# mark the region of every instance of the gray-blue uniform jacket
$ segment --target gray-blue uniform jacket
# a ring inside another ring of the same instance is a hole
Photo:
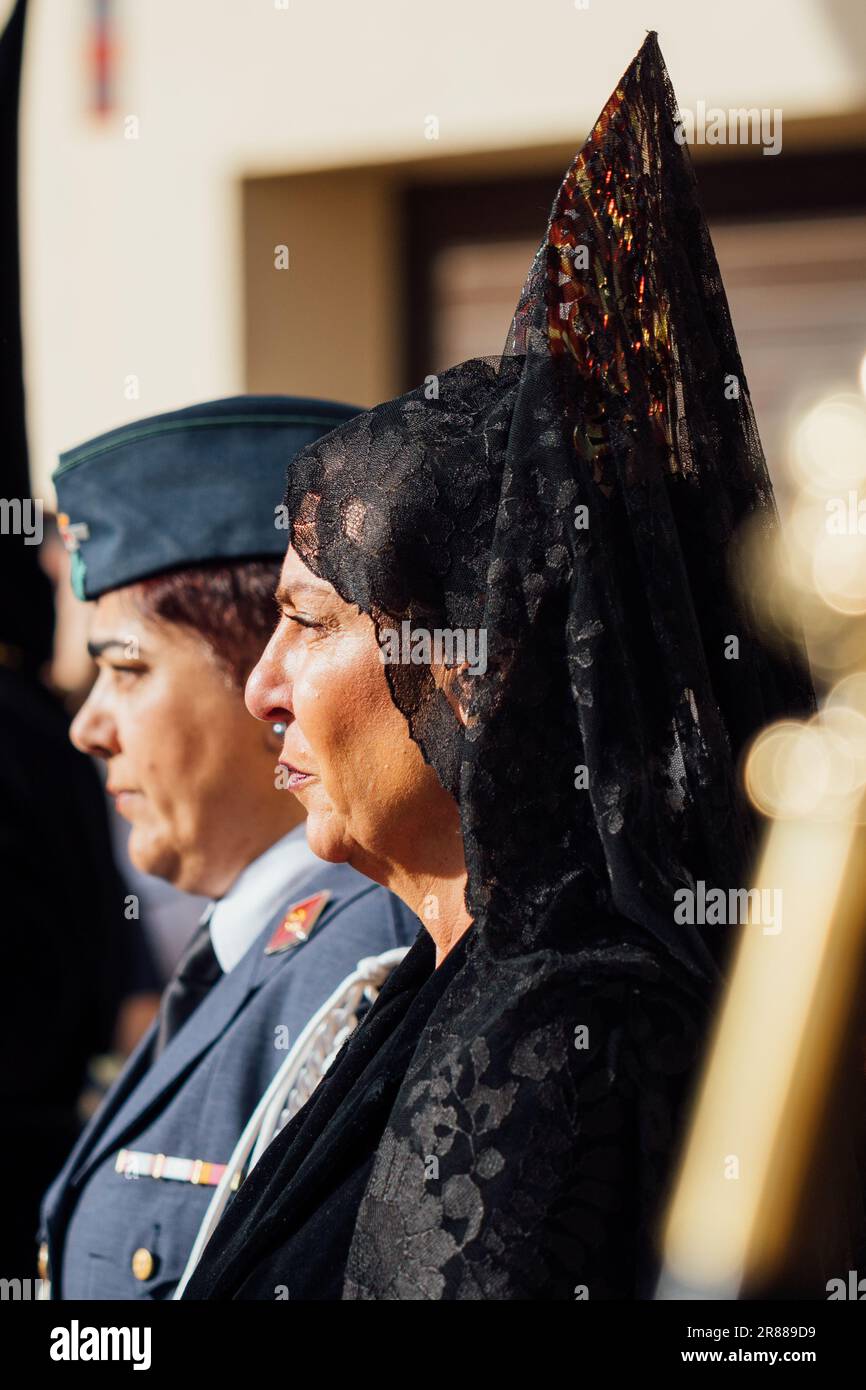
[[[151,1066],[156,1021],[141,1041],[79,1140],[43,1202],[41,1234],[54,1299],[169,1299],[182,1272],[215,1188],[184,1180],[125,1175],[115,1167],[120,1149],[225,1164],[257,1102],[287,1054],[277,1036],[294,1042],[309,1019],[363,957],[413,943],[422,925],[399,900],[346,865],[314,864],[287,887],[287,902],[266,925],[240,962],[217,982]],[[266,949],[289,906],[324,889],[331,895],[310,938],[289,950],[266,955]]]

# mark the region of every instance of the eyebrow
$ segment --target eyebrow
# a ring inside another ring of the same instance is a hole
[[[324,586],[317,585],[302,580],[290,586],[278,585],[274,596],[277,606],[294,607],[294,595],[306,593],[314,597],[323,597],[327,592]]]
[[[95,660],[106,651],[117,648],[125,653],[129,643],[129,639],[110,638],[100,642],[87,641],[87,650],[91,658]]]

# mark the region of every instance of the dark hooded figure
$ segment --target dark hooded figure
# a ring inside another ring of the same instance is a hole
[[[185,1296],[221,1299],[601,1299],[651,1296],[658,1265],[655,1236],[684,1114],[735,924],[706,926],[679,906],[710,888],[747,885],[754,831],[736,773],[743,747],[767,720],[812,711],[813,693],[801,662],[767,650],[728,573],[732,537],[747,519],[774,532],[776,511],[725,296],[656,36],[650,33],[563,181],[500,360],[472,360],[344,425],[300,453],[288,489],[293,539],[282,572],[279,625],[247,687],[247,703],[259,718],[287,723],[282,760],[307,811],[310,847],[392,887],[427,926],[313,1096],[268,1149],[214,1234]]]

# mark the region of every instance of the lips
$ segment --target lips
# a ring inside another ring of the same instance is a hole
[[[285,760],[280,759],[278,765],[284,769],[288,775],[286,781],[286,788],[293,791],[312,780],[313,774],[307,772],[294,766]]]
[[[119,814],[124,814],[132,799],[140,795],[135,789],[115,788],[107,786],[106,791],[114,800],[116,808]]]

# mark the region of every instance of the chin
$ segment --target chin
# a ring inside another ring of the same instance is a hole
[[[133,827],[127,846],[130,860],[136,869],[143,873],[162,879],[177,887],[181,869],[181,859],[173,847]]]
[[[320,813],[310,809],[307,816],[306,825],[307,842],[312,852],[319,858],[327,862],[340,863],[348,861],[350,847],[333,817],[326,812]]]

